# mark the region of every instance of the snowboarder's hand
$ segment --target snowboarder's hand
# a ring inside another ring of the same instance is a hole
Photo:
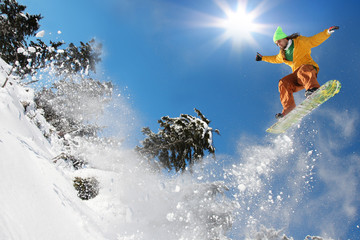
[[[333,26],[328,29],[329,34],[335,33],[334,32],[334,31],[339,29],[339,26]]]
[[[259,53],[257,51],[256,60],[257,61],[262,61],[262,57],[264,57]]]

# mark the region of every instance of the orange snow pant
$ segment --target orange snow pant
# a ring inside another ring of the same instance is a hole
[[[295,101],[293,95],[294,92],[297,92],[305,88],[306,90],[314,88],[319,88],[320,86],[317,80],[317,72],[316,68],[312,65],[302,65],[296,70],[292,73],[279,80],[279,84],[280,100],[283,107],[282,113],[284,116],[296,107]]]

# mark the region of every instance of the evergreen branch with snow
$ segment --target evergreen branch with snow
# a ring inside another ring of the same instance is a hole
[[[143,128],[142,133],[147,136],[143,142],[142,140],[142,147],[137,146],[135,150],[148,159],[154,159],[166,169],[170,171],[174,169],[176,172],[181,171],[185,171],[187,167],[192,165],[204,157],[206,150],[215,157],[215,148],[213,145],[213,139],[212,132],[220,133],[218,130],[213,130],[209,125],[210,121],[198,110],[194,109],[200,118],[195,117],[187,114],[181,114],[181,116],[177,118],[171,118],[167,116],[162,117],[158,122],[161,128],[158,133],[154,133],[147,127]]]

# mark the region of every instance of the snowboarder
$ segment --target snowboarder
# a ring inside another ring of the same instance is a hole
[[[305,96],[308,97],[321,86],[319,85],[317,79],[317,75],[319,71],[319,65],[311,58],[311,48],[315,47],[327,40],[332,33],[340,27],[336,26],[333,26],[311,37],[301,36],[298,32],[288,36],[282,31],[281,27],[278,27],[275,32],[273,38],[274,43],[280,48],[279,54],[272,56],[263,56],[257,52],[256,61],[263,61],[271,63],[284,63],[288,65],[292,68],[292,73],[279,80],[279,84],[280,100],[284,110],[274,116],[278,119],[283,117],[296,107],[293,94],[305,88]]]

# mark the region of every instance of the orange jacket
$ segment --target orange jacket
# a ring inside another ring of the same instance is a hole
[[[328,29],[325,30],[311,37],[300,36],[294,39],[293,38],[294,44],[293,61],[287,61],[285,57],[280,50],[279,54],[272,56],[263,56],[262,59],[263,61],[271,63],[284,63],[290,66],[293,72],[297,69],[302,65],[307,64],[312,65],[317,68],[317,71],[319,71],[319,67],[317,63],[312,59],[311,54],[311,48],[315,47],[319,45],[329,38],[330,34],[328,33]]]

